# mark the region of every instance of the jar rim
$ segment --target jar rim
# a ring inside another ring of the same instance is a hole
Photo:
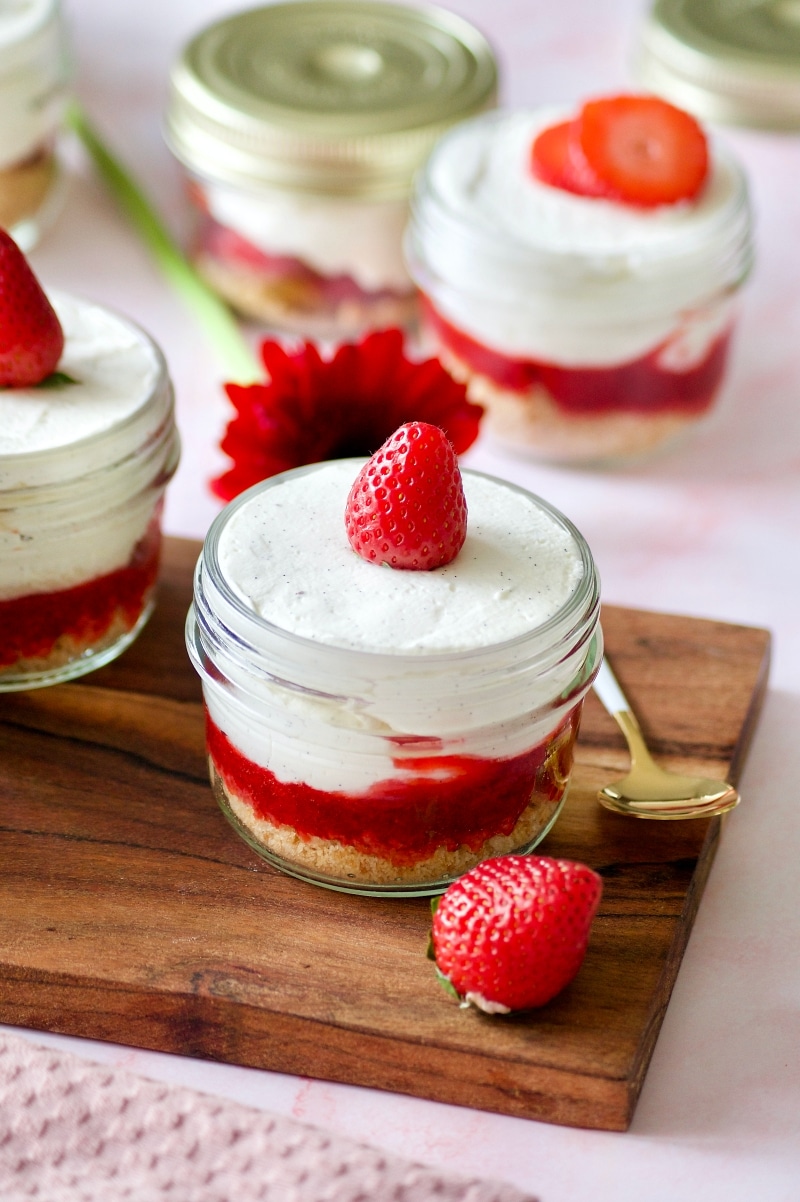
[[[297,649],[317,656],[346,657],[355,665],[382,665],[396,669],[426,666],[434,667],[470,663],[480,664],[493,656],[513,659],[514,653],[535,643],[526,660],[536,659],[536,650],[544,647],[544,655],[570,640],[580,626],[599,611],[599,577],[587,541],[569,518],[543,498],[516,484],[473,469],[461,469],[465,474],[491,480],[534,501],[569,534],[580,554],[582,572],[575,590],[557,611],[544,622],[512,638],[470,649],[417,653],[377,651],[322,642],[284,629],[251,610],[228,584],[220,567],[218,552],[222,532],[233,515],[256,495],[283,482],[316,471],[322,464],[311,463],[278,474],[258,483],[239,495],[218,514],[208,530],[195,574],[195,599],[202,588],[204,569],[208,570],[209,581],[224,602],[244,624]],[[261,647],[249,644],[242,632],[227,629],[225,633],[259,654],[263,654]],[[352,462],[355,476],[364,459],[354,458],[345,462]]]

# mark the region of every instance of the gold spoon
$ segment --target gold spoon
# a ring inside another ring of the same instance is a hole
[[[631,756],[631,769],[628,775],[602,788],[598,793],[598,799],[602,805],[617,812],[641,818],[668,820],[709,817],[727,812],[739,804],[739,794],[728,782],[711,779],[685,776],[663,770],[653,760],[646,746],[639,724],[608,663],[604,660],[594,683],[594,690],[625,736]]]

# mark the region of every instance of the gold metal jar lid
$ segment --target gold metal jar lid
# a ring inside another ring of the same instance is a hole
[[[189,44],[172,69],[165,135],[175,155],[192,171],[217,181],[249,187],[276,186],[320,193],[381,198],[406,196],[414,173],[438,137],[455,122],[495,104],[498,66],[486,39],[467,21],[442,9],[409,7],[380,0],[294,0],[238,13],[203,30]]]
[[[657,0],[641,30],[634,68],[640,83],[701,117],[724,123],[774,129],[800,129],[800,0]]]

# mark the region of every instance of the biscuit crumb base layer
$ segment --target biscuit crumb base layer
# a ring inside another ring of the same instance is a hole
[[[338,841],[313,837],[303,840],[292,827],[275,825],[257,816],[248,802],[228,788],[209,757],[210,780],[216,797],[223,810],[256,849],[261,848],[294,870],[303,870],[341,882],[343,886],[354,885],[393,888],[436,883],[457,878],[483,859],[528,849],[550,826],[561,805],[560,801],[537,799],[527,806],[511,833],[489,838],[477,852],[463,847],[455,852],[441,847],[430,857],[411,866],[397,866],[388,859],[361,852]]]
[[[705,415],[621,413],[571,416],[558,407],[544,388],[538,384],[524,394],[501,388],[486,376],[473,374],[469,366],[445,347],[438,352],[443,364],[455,378],[468,384],[469,399],[486,407],[488,433],[498,441],[519,453],[527,451],[535,458],[554,463],[596,465],[646,456],[670,444]]]
[[[11,229],[24,221],[32,219],[40,210],[56,180],[57,168],[54,154],[43,149],[21,163],[0,170],[0,228]]]
[[[305,336],[318,338],[356,336],[371,328],[406,326],[413,322],[417,314],[417,295],[391,297],[365,298],[363,302],[343,299],[335,308],[321,307],[317,289],[300,277],[268,280],[255,271],[237,270],[221,263],[210,255],[198,254],[195,259],[195,266],[211,287],[241,314],[284,329],[301,331]]]
[[[143,611],[132,628],[129,617],[122,607],[117,610],[102,637],[88,641],[80,640],[69,634],[61,635],[48,656],[22,658],[0,670],[0,693],[6,687],[25,688],[25,677],[30,677],[30,688],[39,683],[55,683],[80,675],[104,664],[116,656],[107,654],[119,646],[120,654],[133,640],[149,616],[153,605],[153,597],[148,596]]]

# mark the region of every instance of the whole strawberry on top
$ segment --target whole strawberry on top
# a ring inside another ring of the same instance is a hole
[[[349,493],[345,511],[346,529],[351,546],[365,560],[399,569],[430,570],[450,563],[460,551],[466,537],[467,509],[462,480],[455,451],[442,429],[426,422],[410,422],[399,427],[361,469]]]
[[[582,863],[539,856],[507,855],[484,861],[450,885],[436,905],[433,917],[430,952],[443,985],[466,1005],[471,1004],[488,1013],[505,1013],[546,1005],[576,976],[586,953],[591,925],[601,897],[602,882],[598,874]]]
[[[64,336],[58,317],[19,247],[5,231],[0,228],[0,388],[29,388],[40,383],[55,371],[64,349]]]

